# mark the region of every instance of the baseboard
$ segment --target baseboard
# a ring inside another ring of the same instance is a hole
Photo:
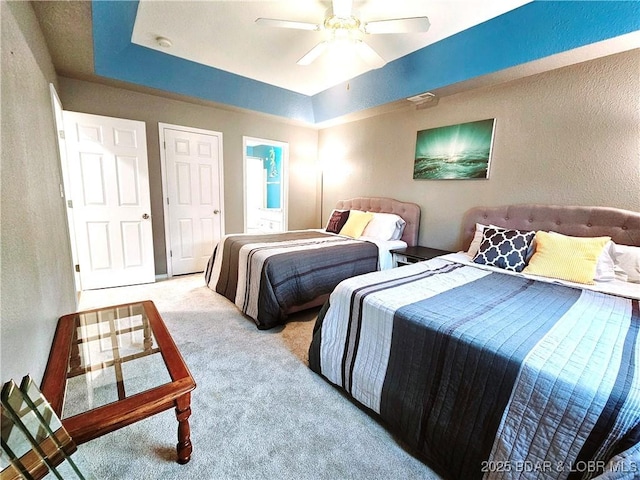
[[[155,275],[155,279],[156,283],[158,281],[169,279],[168,274],[157,274]]]

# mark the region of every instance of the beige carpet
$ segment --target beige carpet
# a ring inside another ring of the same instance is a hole
[[[191,437],[194,449],[191,461],[182,467],[175,462],[175,445],[177,438],[177,424],[173,411],[164,412],[81,445],[76,455],[84,469],[97,479],[438,479],[433,472],[409,453],[379,424],[307,367],[307,351],[317,310],[298,313],[285,326],[265,331],[258,330],[251,320],[241,315],[233,304],[207,288],[201,274],[176,277],[153,284],[83,292],[80,308],[85,309],[148,299],[154,301],[197,382],[192,398]]]

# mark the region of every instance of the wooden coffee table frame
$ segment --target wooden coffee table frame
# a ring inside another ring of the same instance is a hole
[[[64,403],[70,361],[75,351],[77,356],[77,335],[79,315],[128,307],[134,305],[142,305],[170,377],[171,382],[61,420],[64,426],[76,444],[81,444],[130,424],[171,408],[175,408],[178,425],[177,462],[183,465],[190,460],[192,449],[189,424],[191,392],[197,386],[192,376],[154,304],[150,301],[143,301],[68,314],[59,319],[48,361],[41,386],[41,391],[56,413],[61,417]]]

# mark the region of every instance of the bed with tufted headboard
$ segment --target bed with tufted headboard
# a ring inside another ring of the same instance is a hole
[[[555,231],[567,235],[582,237],[610,236],[613,242],[625,245],[640,246],[640,213],[627,210],[608,207],[570,206],[535,204],[517,204],[519,205],[484,207],[476,207],[471,209],[465,214],[462,229],[462,244],[465,251],[470,244],[476,229],[476,223],[488,225],[495,225],[511,229]]]
[[[461,230],[461,252],[390,270],[367,274],[340,282],[318,317],[309,351],[310,367],[372,413],[425,462],[447,479],[540,478],[592,478],[606,472],[637,472],[640,459],[640,282],[640,242],[640,213],[615,208],[545,205],[475,207],[466,213]]]
[[[204,275],[207,285],[233,302],[263,330],[285,322],[291,313],[322,305],[332,290],[343,279],[393,266],[390,250],[417,244],[421,209],[415,204],[382,197],[358,197],[352,199],[339,201],[334,212],[344,223],[345,230],[337,230],[337,223],[328,222],[326,229],[302,230],[274,234],[252,235],[242,234],[225,236],[215,248]]]
[[[358,210],[368,212],[396,214],[406,222],[401,239],[409,246],[414,246],[418,245],[418,238],[420,223],[420,207],[415,203],[399,201],[391,198],[383,197],[358,197],[351,199],[338,201],[335,208],[339,210]]]

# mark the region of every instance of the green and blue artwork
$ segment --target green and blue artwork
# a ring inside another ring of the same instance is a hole
[[[417,131],[417,136],[413,179],[488,179],[495,119],[487,119],[471,122]]]

